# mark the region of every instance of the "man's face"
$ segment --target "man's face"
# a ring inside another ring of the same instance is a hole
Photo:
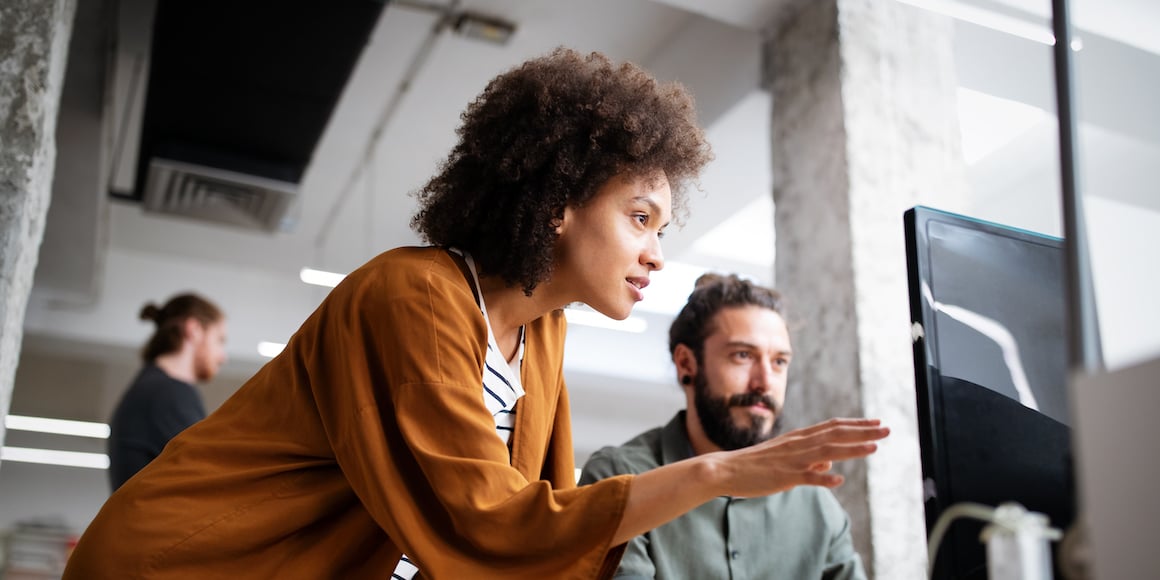
[[[786,325],[779,313],[757,306],[723,308],[713,319],[713,332],[705,340],[702,359],[693,378],[693,395],[696,414],[707,437],[720,448],[727,450],[743,448],[771,438],[776,435],[783,408],[788,370],[792,353]]]
[[[198,382],[207,382],[213,379],[227,359],[225,347],[227,330],[225,320],[223,319],[213,323],[202,326],[204,330],[196,340],[194,356],[194,371]]]

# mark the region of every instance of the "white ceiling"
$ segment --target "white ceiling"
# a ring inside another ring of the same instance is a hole
[[[144,213],[139,205],[114,200],[107,209],[108,241],[95,300],[83,303],[63,301],[46,286],[34,289],[25,327],[32,346],[42,354],[68,345],[69,356],[131,357],[150,329],[135,319],[141,304],[192,288],[221,303],[230,318],[231,377],[245,377],[260,365],[257,341],[284,342],[325,295],[325,290],[298,282],[300,267],[348,272],[382,249],[419,242],[407,226],[415,205],[409,194],[424,183],[453,144],[460,110],[499,72],[560,45],[605,52],[615,58],[637,61],[664,79],[680,79],[692,88],[717,156],[691,201],[692,214],[684,229],[666,237],[666,257],[691,267],[734,270],[772,282],[773,241],[767,93],[759,89],[761,30],[781,1],[608,0],[570,1],[469,0],[460,6],[513,21],[519,27],[508,45],[500,47],[443,32],[403,92],[400,88],[437,16],[399,1],[388,5],[321,142],[302,184],[297,228],[289,233],[267,234]],[[1102,231],[1092,233],[1098,274],[1122,286],[1160,291],[1155,275],[1140,279],[1140,268],[1117,268],[1117,253],[1141,251],[1154,237],[1128,242],[1105,234],[1129,218],[1160,232],[1160,203],[1150,171],[1160,165],[1160,124],[1154,104],[1160,101],[1155,30],[1160,29],[1160,11],[1155,2],[1123,0],[1113,3],[1075,2],[1077,21],[1093,23],[1077,63],[1084,124],[1086,174]],[[1003,148],[984,154],[969,169],[974,194],[966,207],[946,208],[1049,233],[1058,233],[1058,188],[1050,48],[960,21],[956,27],[956,58],[961,84],[974,93],[997,96],[1046,111],[1043,117],[998,140]],[[660,422],[682,404],[666,355],[667,314],[641,312],[650,327],[643,336],[575,326],[568,337],[568,377],[573,394],[579,456]],[[1106,317],[1124,360],[1160,351],[1160,338],[1129,328],[1141,317],[1160,329],[1160,309]],[[963,108],[963,132],[977,144],[995,140],[986,105]],[[1035,21],[1048,2],[976,0],[972,5]],[[690,289],[688,277],[676,276],[671,284],[659,277],[649,292],[669,291],[680,300]],[[617,415],[594,403],[612,393],[626,402]],[[72,419],[104,420],[110,409],[95,408]],[[42,255],[41,268],[54,268],[53,257]],[[1114,70],[1120,61],[1136,68]]]

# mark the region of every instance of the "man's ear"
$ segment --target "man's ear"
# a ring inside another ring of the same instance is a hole
[[[692,378],[697,375],[698,369],[696,358],[694,352],[686,345],[682,343],[676,346],[673,353],[672,358],[677,370],[677,379],[683,388],[692,388]],[[689,377],[688,382],[683,378]]]
[[[205,332],[204,326],[195,317],[186,318],[182,326],[183,335],[183,339],[189,341],[196,341],[201,339]]]

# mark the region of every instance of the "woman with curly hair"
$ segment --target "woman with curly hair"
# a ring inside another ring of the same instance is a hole
[[[680,86],[659,84],[638,67],[561,49],[496,77],[464,113],[459,142],[434,178],[421,191],[413,226],[432,246],[387,251],[346,277],[293,336],[285,349],[208,418],[177,437],[158,458],[112,496],[81,539],[70,560],[65,578],[216,578],[227,577],[378,578],[419,573],[430,578],[592,578],[612,575],[626,541],[719,495],[763,495],[801,484],[838,485],[829,461],[867,455],[884,432],[872,421],[839,421],[770,445],[697,458],[640,475],[618,477],[576,488],[567,395],[563,379],[564,305],[580,301],[613,318],[626,318],[652,273],[664,266],[659,237],[683,199],[683,187],[711,157],[688,95]]]

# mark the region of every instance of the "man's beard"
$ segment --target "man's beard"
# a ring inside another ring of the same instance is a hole
[[[194,359],[194,372],[197,382],[202,383],[211,381],[216,375],[217,369],[205,352],[199,349],[195,354]]]
[[[709,393],[707,379],[700,373],[694,376],[694,403],[704,432],[711,441],[723,450],[735,450],[751,446],[776,436],[780,429],[781,419],[781,409],[774,400],[767,395],[756,392],[749,392],[728,397],[714,397]],[[751,421],[749,427],[740,427],[735,421],[731,413],[731,407],[747,407],[761,402],[774,413],[773,427],[766,431],[770,418],[760,414],[750,413]]]

